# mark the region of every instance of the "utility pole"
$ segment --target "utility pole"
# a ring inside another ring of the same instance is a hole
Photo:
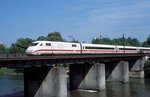
[[[123,44],[124,54],[125,52],[125,36],[123,32]]]
[[[102,35],[100,35],[100,41],[102,39]]]

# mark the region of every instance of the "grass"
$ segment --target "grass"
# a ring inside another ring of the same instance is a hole
[[[10,75],[15,73],[15,69],[9,68],[7,68],[3,67],[5,68],[0,68],[0,72],[1,76],[3,74],[9,74]]]

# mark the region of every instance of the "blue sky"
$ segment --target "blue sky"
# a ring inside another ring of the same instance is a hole
[[[35,39],[39,36],[46,36],[50,32],[56,31],[61,32],[62,36],[67,40],[72,40],[67,36],[72,35],[76,39],[81,42],[85,41],[86,42],[91,42],[92,37],[99,37],[101,34],[103,38],[104,37],[115,38],[122,37],[123,32],[126,37],[133,37],[137,38],[141,41],[145,41],[150,33],[150,0],[0,0],[0,42],[7,44],[5,45],[10,45],[11,43],[16,41],[20,37],[24,38],[28,37],[34,39]]]

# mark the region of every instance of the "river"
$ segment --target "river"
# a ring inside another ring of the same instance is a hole
[[[146,79],[130,78],[130,79],[129,83],[124,84],[120,83],[107,83],[106,85],[106,89],[102,91],[85,91],[81,90],[77,91],[77,90],[69,92],[68,95],[69,93],[68,97],[149,97],[150,95],[150,79]],[[23,89],[24,91],[23,82],[23,76],[16,76],[4,75],[0,75],[0,97],[23,97],[24,94]]]
[[[23,96],[24,87],[23,76],[8,75],[0,75],[0,97],[23,97]]]

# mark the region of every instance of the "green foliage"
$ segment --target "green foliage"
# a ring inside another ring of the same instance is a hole
[[[5,53],[7,48],[4,46],[6,45],[0,44],[0,53]]]
[[[147,39],[147,44],[150,45],[150,34],[149,37]]]
[[[92,41],[93,44],[103,44],[116,45],[120,45],[135,46],[141,46],[139,40],[135,38],[127,37],[129,38],[116,38],[112,39],[108,38],[103,37],[105,38],[99,37],[101,38],[93,38]],[[12,43],[11,47],[9,48],[5,47],[5,45],[1,44],[0,45],[0,53],[25,53],[25,51],[28,47],[33,41],[32,39],[26,38],[20,38],[18,39],[17,39],[16,43]],[[46,36],[40,36],[36,39],[39,40],[55,41],[65,41],[59,32],[52,32],[50,33]],[[144,46],[150,47],[150,34],[146,41],[141,45]],[[79,41],[74,39],[73,37],[71,42],[78,43],[79,43]]]
[[[42,40],[51,41],[64,41],[64,40],[59,32],[52,32],[50,33],[46,36],[40,36],[36,39],[38,40]]]
[[[23,68],[11,68],[3,67],[1,68],[0,69],[0,75],[2,75],[7,74],[5,75],[9,74],[10,75],[14,75],[23,74],[24,70]]]
[[[15,69],[12,69],[4,67],[5,68],[0,68],[0,75],[5,74],[13,74]]]
[[[150,47],[150,34],[149,36],[145,42],[143,42],[142,46],[146,47]]]
[[[33,41],[32,39],[26,38],[19,38],[16,43],[13,43],[9,49],[9,52],[12,53],[25,53],[25,51],[28,47]]]
[[[40,36],[36,39],[41,41],[44,40],[46,40],[44,41],[48,40],[48,37],[42,36]]]
[[[49,33],[47,37],[47,40],[52,41],[64,41],[64,40],[59,32],[51,32],[53,33]]]
[[[73,37],[73,40],[71,42],[75,43],[79,43],[79,41],[74,39]]]
[[[94,39],[92,41],[93,44],[107,44],[112,45],[110,44],[115,45],[121,45],[134,46],[140,46],[140,41],[139,43],[138,39],[129,37],[127,39],[119,38],[115,38],[111,40],[112,39],[106,38],[100,38],[102,39],[98,38]]]
[[[121,38],[115,38],[112,40],[112,44],[115,45],[123,45],[124,43],[123,44],[123,39]]]
[[[32,39],[26,38],[21,38],[17,39],[16,43],[12,43],[11,46],[8,50],[9,53],[25,53],[26,50],[33,41]],[[36,39],[38,40],[42,40],[53,41],[64,41],[64,40],[59,32],[51,32],[53,33],[49,33],[48,36],[40,36]],[[0,52],[3,52],[6,48],[2,45],[0,45]]]
[[[150,60],[149,60],[145,62],[144,67],[145,68],[150,68]]]
[[[94,39],[93,37],[92,43],[95,44],[112,44],[112,43],[111,39],[107,38],[103,38],[99,39],[99,38]]]
[[[126,44],[129,46],[141,46],[139,41],[137,40],[139,39],[128,37],[126,40]]]

